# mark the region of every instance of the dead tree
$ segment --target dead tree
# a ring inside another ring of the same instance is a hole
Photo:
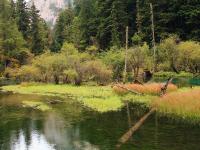
[[[160,96],[162,96],[166,94],[168,86],[171,82],[173,78],[170,77],[167,81],[165,85],[161,88]]]

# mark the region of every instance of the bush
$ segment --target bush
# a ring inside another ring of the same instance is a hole
[[[113,72],[113,79],[116,80],[121,81],[123,76],[124,66],[124,50],[115,48],[114,46],[112,49],[107,52],[102,53],[100,58],[101,58],[102,61],[108,66],[110,66]]]
[[[85,62],[84,66],[83,64],[84,70],[84,75],[86,78],[86,80],[90,80],[97,81],[98,84],[104,85],[110,82],[112,78],[112,71],[105,66],[100,60],[95,60],[91,61]]]
[[[200,43],[192,41],[189,41],[185,42],[181,42],[178,46],[178,50],[180,55],[178,60],[179,66],[181,69],[181,70],[194,73],[199,73],[200,71]]]
[[[177,73],[177,63],[176,63],[179,56],[179,52],[177,48],[177,44],[178,45],[176,41],[177,41],[177,37],[175,36],[170,36],[170,37],[165,39],[162,41],[161,42],[158,46],[157,55],[158,55],[157,57],[157,61],[158,65],[157,68],[158,70],[171,71],[176,71]]]
[[[26,65],[28,66],[22,66],[19,71],[18,76],[19,79],[20,77],[20,80],[25,81],[40,81],[40,76],[41,72],[40,72],[39,68],[35,67],[36,66],[28,65],[30,66]]]
[[[15,68],[7,67],[5,70],[3,76],[4,74],[4,77],[9,78],[18,79],[16,78],[20,75],[19,74],[20,69],[19,68]]]
[[[76,70],[72,69],[67,69],[69,70],[64,70],[63,75],[64,73],[65,80],[64,78],[64,83],[75,83],[76,79],[78,78],[78,74]]]

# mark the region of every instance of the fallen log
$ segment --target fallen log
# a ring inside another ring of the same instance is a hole
[[[142,82],[137,79],[133,81],[135,82],[133,83],[137,84],[144,85]]]
[[[123,86],[119,85],[114,85],[116,86],[123,89],[135,94],[140,95],[144,95],[144,94],[136,91]]]
[[[156,108],[154,107],[152,108],[151,109],[147,114],[146,114],[131,128],[118,140],[118,144],[116,146],[117,149],[119,149],[123,143],[124,145],[136,131],[142,126],[149,116],[153,114],[155,111],[156,113]],[[169,84],[170,84],[173,78],[169,78],[166,83],[161,89],[160,96],[161,96],[165,95]],[[143,95],[143,94],[136,91],[134,91],[125,87],[118,85],[117,86],[119,87],[135,94]]]
[[[120,148],[122,144],[126,143],[135,132],[141,127],[148,117],[156,111],[156,108],[152,108],[149,112],[142,117],[132,128],[130,128],[128,132],[127,132],[118,140],[118,144],[116,146],[117,150],[118,149]]]

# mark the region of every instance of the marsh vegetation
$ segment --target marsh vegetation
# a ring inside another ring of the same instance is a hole
[[[191,129],[191,133],[199,133],[200,113],[200,82],[199,78],[200,70],[200,34],[199,26],[200,4],[197,0],[184,1],[180,0],[170,1],[162,0],[152,3],[148,0],[105,0],[74,0],[72,5],[70,0],[67,8],[60,11],[54,27],[50,27],[41,16],[34,3],[29,4],[24,0],[0,0],[0,84],[1,88],[0,101],[0,149],[6,150],[11,148],[15,150],[20,146],[24,149],[32,149],[41,144],[41,149],[65,149],[74,150],[81,149],[102,150],[113,149],[119,137],[129,128],[145,113],[152,109],[156,111],[147,122],[146,130],[141,130],[134,139],[121,147],[125,150],[134,149],[173,149],[168,145],[173,144],[174,150],[183,149],[182,143],[186,141],[184,133],[188,135],[190,140],[184,148],[189,149],[198,149],[199,135],[190,135],[188,133],[186,122],[190,128],[192,123],[195,128]],[[177,140],[165,130],[173,132],[177,136]],[[158,123],[162,125],[164,120],[164,127],[158,127]],[[183,125],[183,129],[178,129],[179,125]],[[149,130],[156,130],[152,135]],[[152,142],[147,141],[153,137]],[[147,134],[146,139],[143,134]],[[172,120],[176,122],[171,124]]]

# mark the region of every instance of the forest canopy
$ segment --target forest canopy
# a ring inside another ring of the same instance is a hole
[[[73,4],[61,11],[52,30],[40,16],[39,9],[38,11],[33,2],[31,6],[28,6],[25,0],[0,0],[0,75],[6,78],[14,78],[15,80],[26,81],[48,82],[81,84],[83,82],[94,81],[103,85],[113,81],[122,81],[124,73],[125,59],[125,48],[126,40],[128,40],[127,74],[127,80],[132,80],[138,78],[140,74],[147,70],[151,72],[154,71],[158,72],[162,71],[180,73],[184,71],[195,74],[200,73],[200,3],[196,0],[176,0],[170,1],[162,0],[158,1],[154,0],[90,0],[74,0]],[[155,48],[152,35],[152,21],[154,20],[155,42]],[[128,38],[126,38],[126,28],[129,27],[128,34]],[[150,9],[150,2],[153,6],[153,10]],[[153,13],[153,20],[152,19],[152,11]]]

